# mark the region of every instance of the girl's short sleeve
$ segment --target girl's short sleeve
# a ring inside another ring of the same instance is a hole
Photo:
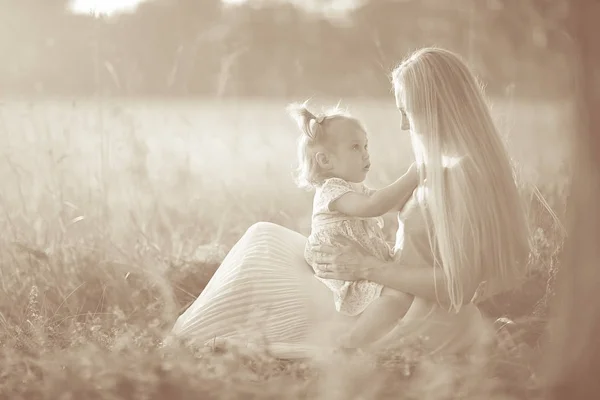
[[[370,196],[376,192],[377,190],[371,188],[363,184],[362,187],[363,194]]]
[[[355,191],[351,184],[343,179],[337,178],[330,178],[325,181],[322,186],[320,192],[321,195],[320,208],[330,211],[330,204],[341,197],[343,195],[347,193]]]

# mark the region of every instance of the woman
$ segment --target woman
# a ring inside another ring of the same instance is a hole
[[[367,279],[415,296],[412,306],[395,329],[372,346],[386,349],[411,340],[425,340],[423,347],[430,352],[461,352],[487,341],[490,327],[473,303],[476,291],[487,295],[516,284],[523,274],[529,248],[526,219],[506,152],[496,130],[476,79],[458,56],[444,49],[426,48],[414,53],[393,72],[396,102],[401,113],[403,129],[410,129],[413,150],[420,169],[420,186],[400,215],[394,262],[384,263],[353,251],[338,254],[327,248],[315,249],[323,263],[352,264],[356,267],[319,272],[319,277],[349,280]],[[355,319],[335,312],[328,289],[316,279],[302,257],[306,238],[298,233],[270,223],[259,223],[252,226],[233,248],[195,303],[180,316],[172,331],[174,335],[202,344],[214,338],[237,339],[247,342],[264,339],[275,353],[289,357],[311,355],[311,351],[338,341]]]

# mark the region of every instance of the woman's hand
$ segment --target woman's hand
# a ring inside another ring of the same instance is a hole
[[[377,264],[378,260],[374,257],[361,252],[356,245],[352,246],[348,245],[340,248],[324,245],[312,247],[314,260],[319,264],[323,264],[323,269],[317,270],[316,275],[321,278],[354,281],[367,279],[370,272]]]

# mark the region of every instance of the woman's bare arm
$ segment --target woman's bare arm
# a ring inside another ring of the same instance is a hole
[[[320,270],[316,272],[317,276],[329,279],[337,279],[350,281],[369,280],[402,292],[407,293],[426,300],[449,306],[450,302],[446,280],[442,271],[431,266],[415,265],[400,265],[395,262],[383,262],[376,258],[361,252],[357,252],[355,248],[349,248],[335,249],[330,246],[315,246],[314,253],[321,264],[328,265],[327,270]],[[477,287],[475,279],[466,276],[463,280],[463,304],[469,303],[473,298]]]
[[[387,262],[366,270],[365,279],[376,282],[396,290],[406,293],[431,301],[436,301],[443,305],[450,305],[450,300],[445,276],[441,270],[437,270],[430,266],[410,266],[404,265],[400,266],[393,262]],[[475,294],[476,286],[468,282],[463,282],[463,304],[469,303]]]
[[[320,264],[327,265],[327,269],[315,271],[318,277],[351,281],[364,280],[369,280],[428,301],[437,302],[442,305],[450,306],[450,299],[446,279],[443,271],[428,265],[407,265],[392,261],[384,262],[359,250],[354,246],[350,245],[340,248],[336,248],[326,245],[318,245],[313,247],[313,254]],[[474,298],[479,282],[478,278],[464,274],[462,280],[463,304],[467,304]]]

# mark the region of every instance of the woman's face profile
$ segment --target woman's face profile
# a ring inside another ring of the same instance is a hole
[[[405,104],[404,99],[404,93],[400,85],[396,84],[395,87],[395,95],[396,105],[401,115],[401,131],[409,131],[411,126],[408,116],[406,112]]]

